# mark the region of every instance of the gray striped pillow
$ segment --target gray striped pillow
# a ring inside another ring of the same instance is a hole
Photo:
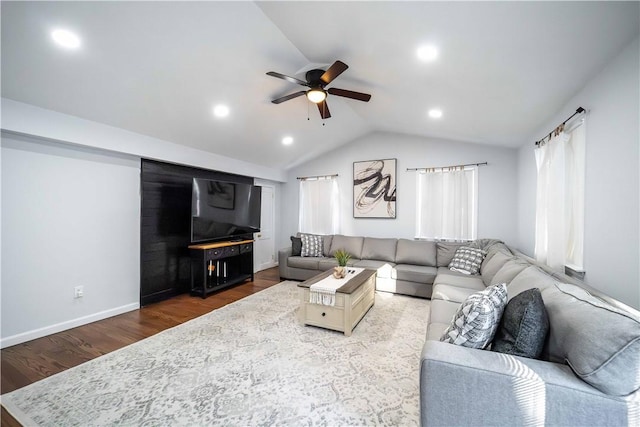
[[[457,249],[449,265],[450,270],[457,271],[461,273],[478,275],[481,265],[486,255],[486,252],[480,249],[470,247],[466,246],[462,246]]]
[[[323,257],[323,237],[319,235],[305,234],[301,234],[300,237],[302,242],[301,255],[303,257]]]
[[[440,340],[441,341],[467,347],[482,349],[486,348],[492,341],[500,323],[501,318],[508,299],[506,284],[502,283],[490,286],[483,290],[470,295],[461,305],[454,316],[450,325],[444,332]]]

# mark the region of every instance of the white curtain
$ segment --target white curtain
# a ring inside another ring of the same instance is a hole
[[[304,233],[321,234],[338,234],[339,230],[339,192],[337,180],[334,176],[329,178],[309,179],[300,180],[299,195],[299,231]]]
[[[416,233],[419,238],[462,240],[476,239],[477,208],[477,192],[476,167],[466,169],[461,167],[452,169],[431,169],[417,172],[417,216]]]
[[[583,261],[584,207],[584,164],[585,160],[584,127],[580,126],[571,133],[562,132],[551,137],[549,141],[534,150],[536,159],[537,171],[535,246],[535,256],[538,261],[547,265],[556,271],[563,272],[565,265],[570,264],[573,268],[582,269]]]
[[[566,178],[568,188],[572,190],[568,203],[567,216],[568,220],[567,255],[567,264],[571,267],[578,270],[582,270],[584,266],[583,260],[584,246],[584,210],[585,188],[585,126],[581,125],[571,133],[571,138],[568,145],[569,155],[569,159]]]

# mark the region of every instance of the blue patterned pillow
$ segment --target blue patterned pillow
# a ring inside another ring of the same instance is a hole
[[[318,235],[306,234],[301,234],[300,237],[302,242],[301,255],[303,257],[323,257],[323,237]]]
[[[476,275],[479,273],[482,262],[487,253],[480,249],[470,247],[466,246],[462,246],[457,249],[452,260],[449,264],[449,269],[455,271],[466,274],[472,274]]]
[[[444,332],[440,340],[441,341],[467,347],[482,349],[486,348],[492,341],[500,323],[501,318],[508,299],[506,283],[493,285],[471,295],[463,302],[454,316],[450,325]]]

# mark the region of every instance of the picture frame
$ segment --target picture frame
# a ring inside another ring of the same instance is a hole
[[[385,159],[353,162],[353,218],[374,218],[395,219],[397,198],[396,191],[397,159],[394,158],[390,159]]]

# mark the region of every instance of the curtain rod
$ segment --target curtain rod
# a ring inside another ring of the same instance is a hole
[[[413,168],[408,168],[405,170],[410,171],[426,170],[431,169],[441,169],[454,168],[461,167],[474,166],[478,166],[489,165],[486,161],[481,163],[476,163],[466,164],[456,165],[437,167],[433,167]]]
[[[333,174],[331,175],[325,175],[313,176],[297,177],[298,180],[321,179],[319,178],[331,178],[336,177],[339,175],[337,174]]]
[[[551,138],[552,134],[557,131],[561,128],[570,120],[575,116],[584,112],[586,110],[582,107],[578,107],[574,113],[568,118],[559,125],[547,135],[542,138],[534,143],[537,147],[538,146],[543,143],[545,139],[550,138]]]

